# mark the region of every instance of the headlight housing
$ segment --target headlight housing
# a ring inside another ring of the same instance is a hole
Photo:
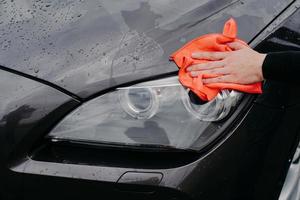
[[[128,87],[123,87],[103,95],[88,102],[76,109],[65,118],[53,129],[48,136],[54,140],[65,140],[80,141],[115,145],[134,146],[143,146],[199,150],[210,141],[217,137],[216,131],[224,124],[219,121],[228,115],[230,111],[242,97],[242,94],[235,91],[222,90],[216,98],[209,102],[202,102],[198,99],[194,100],[191,97],[192,93],[180,84],[177,76],[142,83]]]

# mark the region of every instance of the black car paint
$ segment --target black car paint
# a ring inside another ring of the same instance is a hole
[[[80,104],[80,102],[65,94],[50,87],[37,82],[2,70],[0,74],[1,90],[0,101],[1,106],[0,119],[0,137],[1,145],[0,156],[0,162],[1,190],[0,194],[3,199],[10,199],[10,195],[21,195],[23,185],[21,176],[14,173],[10,170],[8,168],[19,162],[26,156],[28,151],[36,141],[41,138],[41,130],[44,131],[52,124],[57,123],[57,120],[65,115],[69,111]]]
[[[179,1],[172,1],[170,6],[167,1],[151,1],[147,2],[141,0],[116,2],[112,1],[73,1],[25,1],[19,6],[15,1],[2,4],[0,20],[1,25],[0,32],[0,65],[53,83],[65,89],[82,98],[88,98],[104,90],[157,75],[177,71],[176,65],[168,60],[169,55],[176,50],[186,42],[202,34],[213,32],[221,32],[224,22],[231,17],[235,18],[239,25],[239,37],[248,42],[255,36],[292,1],[266,0],[239,1],[235,0],[205,0],[186,3]]]
[[[264,94],[258,96],[255,102],[240,122],[233,127],[226,137],[204,155],[200,156],[191,163],[164,169],[128,168],[125,161],[119,167],[99,166],[91,166],[87,163],[68,164],[33,160],[26,155],[34,144],[56,123],[73,108],[80,105],[79,101],[54,89],[37,82],[3,71],[0,76],[1,86],[5,86],[6,90],[1,93],[1,97],[9,99],[0,103],[1,107],[6,109],[1,118],[1,129],[0,141],[1,145],[0,160],[1,186],[4,199],[14,198],[37,199],[42,197],[46,199],[59,198],[74,198],[96,196],[110,199],[114,197],[127,198],[148,198],[152,199],[169,198],[179,199],[183,198],[224,199],[276,199],[281,187],[282,181],[298,137],[299,127],[297,117],[299,110],[299,94],[296,86],[272,82],[266,82],[264,88]],[[256,48],[261,51],[296,49],[298,27],[297,20],[300,14],[299,11]],[[131,184],[115,184],[123,174],[129,171],[162,174],[163,178],[159,183],[145,179],[133,178]],[[203,20],[204,27],[210,22],[221,24],[227,17],[217,13],[215,18]],[[70,90],[78,95],[87,94],[80,97],[92,96],[104,89],[112,87],[112,85],[79,93]],[[260,30],[259,28],[240,37],[248,38],[249,42]],[[127,77],[125,82],[137,81],[133,79],[142,77]],[[233,6],[243,6],[248,3],[237,2]],[[167,71],[158,71],[146,75],[151,76]],[[266,21],[258,26],[262,28],[271,21]],[[20,122],[27,120],[31,122],[26,125]],[[286,34],[286,30],[293,31],[293,34]],[[196,30],[190,32],[191,35],[196,34]],[[22,94],[15,88],[21,88]],[[173,38],[178,40],[178,34]],[[15,91],[15,95],[10,94]],[[146,181],[147,185],[143,185]]]

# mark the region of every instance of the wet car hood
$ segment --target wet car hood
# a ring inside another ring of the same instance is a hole
[[[177,71],[176,65],[168,60],[169,55],[188,41],[202,34],[213,32],[221,32],[224,23],[228,18],[233,17],[237,20],[239,27],[239,37],[248,42],[252,39],[285,8],[293,1],[267,0],[247,0],[243,1],[231,0],[191,0],[187,1],[173,0],[152,0],[148,1],[138,0],[126,0],[118,1],[104,0],[100,1],[70,0],[26,0],[22,1],[12,0],[0,0],[0,65],[5,67],[31,75],[55,84],[83,98],[87,98],[100,91],[125,83],[161,74]]]

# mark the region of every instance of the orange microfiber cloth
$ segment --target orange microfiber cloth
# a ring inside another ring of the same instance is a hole
[[[196,77],[192,77],[186,70],[186,68],[192,65],[207,62],[207,60],[192,59],[191,55],[193,52],[208,51],[232,51],[232,49],[226,44],[232,42],[240,42],[247,46],[245,42],[240,40],[236,38],[237,34],[237,25],[235,21],[231,18],[224,24],[223,34],[209,34],[201,36],[189,42],[170,56],[170,59],[174,61],[180,69],[179,72],[179,79],[182,84],[183,85],[189,88],[203,100],[208,101],[214,98],[218,94],[220,90],[225,89],[239,90],[240,91],[250,93],[262,93],[261,82],[253,84],[244,85],[232,83],[220,83],[202,84],[202,78],[216,77],[218,75],[210,74],[201,74]]]

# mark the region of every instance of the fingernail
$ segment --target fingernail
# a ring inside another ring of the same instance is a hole
[[[189,67],[185,70],[190,71],[191,71],[191,69],[193,68]]]
[[[196,76],[197,74],[197,72],[193,71],[191,73],[192,76]]]

